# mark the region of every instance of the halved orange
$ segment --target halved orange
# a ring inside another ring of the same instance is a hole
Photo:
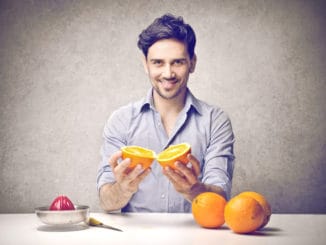
[[[191,146],[187,143],[182,143],[175,145],[171,145],[166,149],[157,155],[157,160],[159,164],[163,167],[169,166],[170,167],[174,169],[176,169],[175,165],[174,165],[176,161],[180,161],[181,163],[186,164],[188,163],[188,159],[187,156],[191,151]]]
[[[142,165],[143,169],[145,169],[149,168],[156,156],[155,152],[149,149],[144,148],[139,146],[125,146],[121,148],[122,154],[122,159],[130,158],[131,162],[129,166],[130,169],[134,168],[138,164]]]

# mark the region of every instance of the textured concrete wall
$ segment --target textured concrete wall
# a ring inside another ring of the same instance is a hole
[[[326,146],[326,68],[326,34],[325,1],[285,1],[281,0],[253,1],[190,1],[186,0],[170,1],[66,1],[62,0],[52,1],[6,1],[0,0],[0,212],[32,212],[34,207],[49,204],[55,196],[62,193],[68,195],[76,203],[90,205],[94,211],[99,209],[95,184],[96,171],[100,158],[101,135],[105,120],[115,108],[142,97],[150,86],[140,61],[141,55],[136,46],[137,36],[154,18],[168,12],[183,16],[196,30],[198,41],[197,51],[198,63],[196,72],[191,76],[189,85],[195,95],[226,110],[231,117],[236,137],[236,167],[234,175],[233,194],[246,190],[254,190],[265,194],[272,204],[274,212],[302,212],[315,213],[326,212],[326,186],[325,182]]]

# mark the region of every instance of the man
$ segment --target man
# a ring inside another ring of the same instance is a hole
[[[188,80],[190,73],[194,72],[197,58],[194,51],[196,42],[195,34],[191,26],[183,22],[182,18],[167,14],[157,19],[146,29],[139,36],[138,46],[144,54],[144,67],[152,86],[146,97],[141,100],[118,109],[111,116],[104,127],[104,143],[102,149],[102,161],[98,171],[97,184],[101,206],[105,211],[142,212],[191,212],[191,202],[198,194],[208,191],[217,193],[227,198],[230,197],[232,175],[234,164],[233,144],[234,138],[230,121],[227,115],[217,107],[209,105],[195,98],[187,87]],[[129,159],[121,160],[121,147],[127,145],[136,145],[153,150],[158,154],[170,145],[178,144],[183,142],[190,143],[192,152],[188,156],[189,162],[188,166],[175,162],[176,170],[169,168],[163,169],[155,160],[150,169],[143,170],[139,164],[130,172],[126,170],[130,163]]]

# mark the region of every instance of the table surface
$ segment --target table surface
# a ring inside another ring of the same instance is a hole
[[[117,214],[91,213],[90,216],[94,217],[109,225],[112,225],[122,229],[122,232],[101,228],[93,227],[89,227],[83,223],[63,228],[59,228],[43,225],[34,213],[29,214],[0,214],[0,244],[69,244],[166,244],[170,245],[175,244],[199,245],[220,244],[240,244],[244,245],[248,244],[252,245],[257,244],[309,244],[313,245],[320,244],[326,244],[326,215],[294,214],[273,214],[269,223],[264,229],[254,234],[246,235],[235,234],[224,225],[218,229],[205,229],[198,226],[193,219],[192,214],[152,213],[137,213]]]

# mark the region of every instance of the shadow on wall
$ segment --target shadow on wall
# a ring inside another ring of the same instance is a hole
[[[236,165],[233,184],[233,195],[249,189],[263,193],[271,202],[274,212],[309,213],[326,213],[326,186],[325,181],[326,139],[326,95],[325,1],[213,1],[195,2],[186,0],[157,2],[140,0],[127,2],[113,1],[0,1],[0,158],[0,197],[0,212],[33,212],[35,207],[49,204],[58,194],[66,194],[76,203],[89,205],[93,211],[99,210],[95,182],[97,167],[100,160],[101,135],[106,118],[118,107],[143,96],[150,85],[144,72],[140,60],[141,55],[136,46],[138,34],[156,17],[168,12],[182,15],[196,30],[198,42],[197,50],[198,64],[195,73],[191,76],[189,86],[196,96],[210,103],[219,105],[230,115],[236,136]]]

